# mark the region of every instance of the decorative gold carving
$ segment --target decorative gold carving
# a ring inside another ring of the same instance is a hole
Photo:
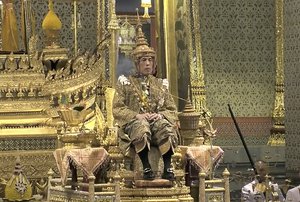
[[[55,60],[66,59],[68,58],[67,53],[68,53],[68,49],[59,47],[53,48],[48,48],[50,47],[43,49],[42,56],[44,61],[45,60]]]
[[[82,148],[86,147],[90,147],[91,145],[92,140],[96,138],[96,134],[94,130],[85,129],[84,124],[87,117],[91,112],[91,110],[87,110],[85,109],[81,110],[81,111],[68,108],[63,108],[58,111],[58,113],[62,119],[66,124],[62,131],[61,130],[61,134],[58,134],[58,139],[63,143],[65,147],[82,147]]]
[[[212,145],[213,144],[213,140],[216,138],[216,134],[217,130],[213,128],[213,120],[211,116],[209,115],[211,114],[206,113],[204,114],[203,115],[203,119],[201,120],[202,124],[204,121],[204,123],[207,127],[203,129],[204,144],[208,145]]]
[[[206,175],[204,172],[200,172],[199,175],[199,201],[219,201],[230,202],[230,195],[229,180],[229,176],[230,174],[226,168],[225,168],[222,174],[223,175],[223,179],[217,179],[205,180]]]
[[[135,45],[135,41],[136,33],[135,28],[128,20],[127,16],[126,15],[125,21],[121,24],[120,29],[120,35],[118,40],[119,48],[120,46],[120,51],[126,55],[126,56],[130,56],[131,53]]]
[[[185,107],[183,111],[183,112],[178,115],[179,121],[180,121],[181,135],[183,139],[183,145],[189,145],[194,142],[195,137],[196,137],[199,132],[199,125],[200,115],[202,115],[198,112],[195,112],[195,110],[191,104],[189,97],[188,95],[188,101],[187,99]]]
[[[115,70],[117,66],[117,62],[118,46],[118,42],[119,28],[120,30],[118,19],[117,21],[115,6],[116,1],[114,0],[112,0],[111,3],[112,8],[111,11],[110,21],[108,25],[108,29],[110,30],[111,38],[109,51],[110,61],[110,69],[109,67],[110,73],[109,75],[110,79],[110,83],[112,87],[114,87],[116,82],[115,80],[116,78],[116,74]]]
[[[73,7],[72,22],[71,29],[75,30],[74,31],[74,53],[75,57],[77,55],[78,47],[78,38],[77,40],[78,29],[82,27],[79,26],[81,26],[80,19],[80,14],[77,10],[77,0],[74,0],[73,3]],[[78,21],[77,19],[78,17]]]
[[[13,174],[6,184],[5,191],[5,199],[9,201],[26,201],[31,199],[32,195],[32,188],[30,183],[27,178],[24,174],[21,166],[20,159],[21,158],[17,157],[15,168],[15,171],[14,169]]]
[[[177,147],[172,157],[172,164],[175,171],[174,170],[175,176],[174,187],[184,187],[185,185],[185,175],[183,159],[181,148]]]
[[[52,76],[47,78],[49,81],[45,83],[44,90],[43,94],[60,94],[62,93],[67,95],[90,91],[91,89],[95,88],[98,83],[103,80],[103,58],[97,59],[90,57],[89,59],[89,54],[84,54],[76,57],[75,59],[69,60],[65,67],[57,71],[53,72],[48,72],[52,74]],[[94,60],[91,62],[90,64],[90,60]]]
[[[0,157],[0,166],[1,178],[8,179],[11,175],[11,170],[14,166],[16,156],[20,156],[20,160],[22,163],[23,173],[27,176],[33,178],[31,177],[38,178],[43,178],[47,176],[47,171],[48,173],[49,168],[51,168],[55,169],[55,173],[59,173],[58,172],[55,165],[56,165],[55,160],[52,151],[39,150],[41,151],[24,151],[20,152],[16,151],[1,152]]]
[[[44,110],[48,108],[49,106],[49,100],[44,99],[40,98],[42,99],[38,99],[30,100],[31,99],[23,100],[17,100],[13,102],[10,100],[2,100],[0,101],[1,105],[0,112],[4,113],[6,112],[10,112],[15,113],[27,111],[27,113],[30,112],[36,112]],[[6,96],[8,96],[7,94]]]
[[[274,122],[274,124],[271,130],[271,134],[268,141],[268,145],[277,146],[285,146],[285,133],[284,118],[285,114],[284,99],[284,68],[283,59],[284,61],[283,54],[284,49],[283,46],[283,0],[280,0],[275,2],[276,6],[276,75],[275,94],[275,98],[274,107],[272,115]]]
[[[184,186],[184,187],[159,188],[127,188],[121,189],[121,201],[127,202],[136,201],[157,201],[170,202],[179,201],[177,200],[184,202],[190,202],[194,201],[192,197],[189,194],[190,190],[189,187]]]
[[[200,24],[199,14],[200,2],[198,1],[186,1],[187,7],[193,9],[190,11],[192,14],[187,23],[189,28],[188,32],[189,48],[190,77],[192,96],[192,102],[196,110],[200,112],[204,111],[209,112],[206,105],[206,96],[204,78],[203,64],[202,61],[201,47]]]
[[[73,183],[75,182],[70,182],[65,186],[63,186],[60,179],[56,179],[52,177],[53,172],[49,169],[48,176],[48,185],[49,183],[48,196],[47,201],[51,202],[58,201],[62,202],[66,201],[75,202],[87,202],[104,201],[102,202],[111,201],[120,201],[119,183],[99,183],[95,182],[95,176],[91,175],[88,176],[88,182],[84,182],[81,178],[79,182]],[[86,190],[80,189],[82,190],[72,190],[70,186],[76,186],[79,188],[85,188]],[[95,191],[95,188],[101,189],[101,191]]]
[[[114,119],[112,110],[113,108],[113,100],[115,92],[115,89],[111,88],[107,88],[105,91],[106,106],[107,118],[107,125],[110,129],[111,128],[113,127]]]
[[[37,52],[37,48],[38,36],[36,35],[32,35],[29,40],[29,53],[32,54],[36,54]]]

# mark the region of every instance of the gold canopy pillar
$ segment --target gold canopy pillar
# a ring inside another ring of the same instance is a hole
[[[285,133],[284,118],[285,114],[284,99],[284,79],[283,48],[283,0],[277,0],[276,3],[276,73],[275,96],[275,101],[272,116],[274,124],[271,130],[271,135],[269,138],[268,144],[274,146],[281,146],[285,145]]]
[[[156,0],[155,3],[155,10],[157,30],[158,40],[158,62],[159,68],[163,68],[165,63],[165,71],[161,69],[159,71],[163,74],[158,76],[166,77],[170,83],[170,93],[175,96],[179,95],[178,94],[177,69],[177,53],[176,48],[175,25],[176,1],[162,0],[164,1]]]
[[[117,63],[118,43],[117,45],[118,37],[119,29],[120,29],[116,15],[115,6],[116,1],[114,0],[112,0],[111,3],[111,8],[112,8],[111,12],[111,16],[110,21],[108,25],[108,28],[110,32],[111,36],[110,47],[109,51],[110,63],[110,75],[109,75],[111,83],[111,86],[114,88],[116,81],[116,73]]]

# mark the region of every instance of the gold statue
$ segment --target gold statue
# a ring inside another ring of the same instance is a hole
[[[32,189],[31,185],[26,177],[23,173],[20,162],[20,158],[18,157],[16,161],[15,169],[13,174],[6,184],[5,191],[5,198],[9,201],[21,201],[30,200],[32,197]]]

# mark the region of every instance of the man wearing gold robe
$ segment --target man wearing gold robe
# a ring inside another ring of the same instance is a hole
[[[5,51],[18,51],[19,49],[18,40],[18,36],[17,23],[14,9],[12,0],[2,0],[3,4],[3,13],[2,32],[2,50]]]
[[[164,169],[162,178],[170,180],[174,180],[174,173],[171,167],[171,156],[174,152],[174,150],[178,143],[178,134],[175,126],[176,114],[177,110],[173,99],[168,90],[168,83],[166,79],[159,79],[153,76],[155,69],[155,51],[149,47],[145,39],[140,26],[137,33],[137,45],[133,52],[136,68],[136,74],[128,77],[120,76],[116,85],[116,93],[114,99],[113,111],[115,120],[121,127],[119,131],[120,146],[127,155],[132,148],[139,156],[143,165],[143,178],[146,180],[151,180],[155,178],[148,157],[148,153],[150,150],[150,144],[158,147],[164,162]]]

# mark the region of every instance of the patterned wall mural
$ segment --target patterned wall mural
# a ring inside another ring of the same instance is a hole
[[[300,76],[300,72],[299,67],[300,63],[299,59],[300,51],[300,28],[299,23],[300,5],[300,1],[296,0],[289,0],[284,2],[284,54],[285,76],[285,105],[286,113],[285,117],[286,139],[286,167],[290,174],[296,176],[298,176],[297,169],[300,169],[300,106],[300,84],[299,80]]]
[[[270,117],[274,105],[275,79],[275,59],[276,55],[275,48],[275,1],[265,0],[245,0],[241,1],[219,0],[202,0],[200,4],[200,9],[199,13],[200,17],[202,52],[205,81],[207,92],[207,105],[215,117],[226,117],[230,116],[226,105],[230,103],[237,117]]]
[[[178,94],[180,98],[186,99],[188,95],[187,90],[188,90],[189,80],[189,68],[187,64],[188,64],[188,41],[186,40],[188,36],[186,32],[187,28],[187,24],[185,23],[187,20],[187,9],[185,5],[185,1],[183,0],[177,0],[176,11],[177,9],[175,26],[176,36],[177,57],[178,77],[178,86],[180,86]],[[185,101],[181,99],[179,99],[179,111],[183,110],[183,109],[185,105]]]

